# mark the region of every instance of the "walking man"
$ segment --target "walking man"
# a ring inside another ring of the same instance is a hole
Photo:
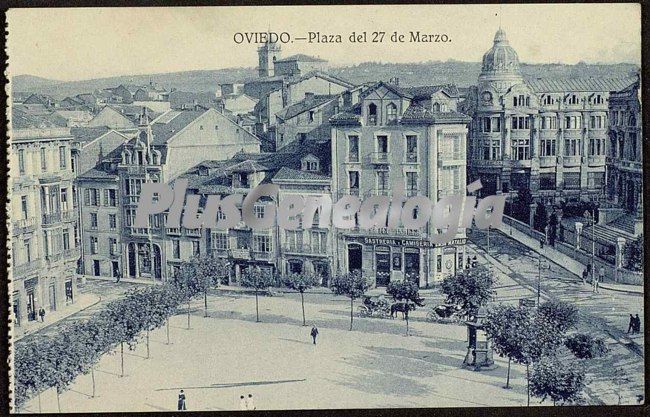
[[[635,317],[631,314],[630,313],[629,323],[627,333],[628,335],[631,331],[634,333],[636,325],[636,321]]]
[[[584,284],[588,283],[587,282],[588,271],[586,267],[583,271],[582,276],[583,285]]]
[[[181,389],[179,394],[178,397],[178,409],[179,411],[183,411],[186,410],[186,398],[184,392],[185,391]]]
[[[602,265],[598,271],[598,275],[596,275],[596,271],[594,267],[593,276],[593,292],[595,293],[599,293],[599,284],[600,280],[604,278],[604,267],[603,269]]]
[[[121,272],[122,271],[118,270],[116,272],[116,282],[114,283],[119,283],[122,276],[121,277]]]
[[[44,319],[46,312],[45,314],[45,310],[42,307],[39,309],[39,313],[38,313],[42,323],[43,321],[44,323]]]
[[[313,344],[316,344],[316,339],[319,332],[318,331],[317,327],[314,325],[313,324],[311,331],[311,336],[313,340]]]
[[[633,332],[638,334],[639,332],[640,334],[640,329],[641,323],[640,318],[638,314],[636,314],[635,317],[635,328]]]

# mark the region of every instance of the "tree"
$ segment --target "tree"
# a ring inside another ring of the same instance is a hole
[[[590,359],[603,356],[609,351],[603,340],[599,338],[595,338],[588,334],[577,333],[570,336],[565,340],[565,346],[579,359]]]
[[[408,336],[409,326],[409,303],[417,304],[421,304],[422,300],[419,295],[419,288],[418,284],[410,280],[403,280],[401,281],[391,281],[387,288],[387,293],[392,296],[394,300],[405,302],[406,306],[405,313],[404,313],[406,324],[406,333]]]
[[[554,246],[555,242],[557,238],[557,233],[558,225],[559,221],[556,213],[554,211],[550,216],[549,221],[549,225],[548,236],[549,242],[548,242],[550,246]]]
[[[267,290],[275,281],[271,271],[267,269],[262,269],[259,267],[254,267],[242,276],[241,285],[245,287],[254,288],[255,292],[256,312],[256,321],[260,323],[259,312],[259,308],[258,295],[260,290]]]
[[[199,270],[200,268],[198,258],[193,258],[189,261],[183,262],[180,266],[178,271],[174,277],[173,285],[185,301],[187,305],[187,328],[190,329],[190,320],[191,312],[190,308],[191,298],[198,294],[200,292],[207,291],[206,287],[206,283],[203,275],[201,275]]]
[[[554,300],[550,300],[543,303],[541,303],[537,311],[538,315],[546,319],[550,323],[562,334],[563,334],[570,328],[575,326],[578,321],[578,309],[573,305],[564,301]]]
[[[639,272],[643,271],[644,260],[643,241],[644,243],[643,235],[640,235],[638,238],[627,243],[624,247],[623,260],[623,264],[625,268],[631,271],[635,271]]]
[[[353,329],[353,319],[354,299],[361,297],[371,286],[371,284],[367,278],[363,276],[359,270],[348,273],[339,273],[334,276],[331,283],[331,290],[338,295],[344,295],[350,298],[350,331]]]
[[[520,187],[517,192],[517,198],[516,203],[513,203],[513,207],[512,216],[517,219],[524,222],[528,223],[529,219],[530,205],[533,201],[533,198],[530,189],[527,187]]]
[[[541,399],[540,403],[550,396],[555,406],[559,400],[563,403],[576,401],[580,398],[580,394],[584,387],[585,370],[580,364],[572,363],[567,363],[567,360],[560,361],[555,355],[551,356],[545,356],[535,363],[530,378],[530,388],[531,394]]]
[[[130,351],[135,348],[139,334],[144,328],[140,307],[137,303],[132,302],[132,289],[125,298],[110,302],[102,313],[102,319],[111,325],[107,330],[110,339],[120,345],[121,367],[121,372],[120,376],[124,377],[124,344],[126,343]]]
[[[195,282],[196,290],[204,294],[204,317],[208,317],[207,310],[207,294],[209,289],[218,286],[222,278],[227,275],[227,269],[229,264],[226,260],[211,256],[199,256],[191,259],[190,264],[193,271],[193,281]]]
[[[285,286],[291,289],[300,293],[302,310],[303,326],[307,325],[306,324],[305,312],[304,303],[304,292],[308,289],[316,285],[320,282],[318,274],[308,273],[291,273],[283,278],[283,282]]]
[[[446,295],[448,303],[457,305],[461,307],[470,315],[475,314],[479,307],[483,305],[492,298],[495,293],[493,289],[496,280],[492,272],[484,266],[477,266],[477,267],[457,272],[455,275],[450,275],[444,278],[441,284],[442,292]]]
[[[535,210],[535,214],[533,218],[533,225],[535,229],[543,233],[546,231],[546,225],[548,225],[548,214],[546,211],[546,207],[547,206],[538,201],[537,205],[537,209]]]

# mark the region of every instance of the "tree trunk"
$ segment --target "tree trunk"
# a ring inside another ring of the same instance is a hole
[[[302,313],[303,321],[303,326],[307,325],[306,324],[305,312],[304,303],[304,292],[301,291],[300,293],[301,295]]]
[[[60,396],[59,388],[58,387],[56,388],[57,402],[58,412],[61,413]]]
[[[526,368],[527,386],[527,406],[530,406],[530,389],[529,370],[529,364],[526,364]]]
[[[188,296],[187,305],[187,328],[189,331],[190,327],[190,299]]]
[[[204,293],[204,317],[208,317],[207,308],[208,308],[207,299],[207,288],[206,291]]]
[[[510,377],[511,363],[511,359],[509,356],[508,360],[508,364],[507,377],[506,385],[505,388],[510,388],[509,385]]]
[[[91,368],[92,387],[92,396],[90,397],[94,398],[96,394],[96,384],[95,379],[94,364]]]
[[[167,317],[166,322],[166,329],[167,343],[165,344],[169,345],[170,343],[170,330],[169,317]]]
[[[150,332],[148,328],[146,331],[146,343],[147,357],[145,358],[149,359],[150,357],[150,336],[149,338]]]
[[[350,329],[348,330],[352,331],[353,327],[353,300],[354,300],[351,296],[350,298],[351,302],[350,319],[351,319],[350,324]]]
[[[120,377],[123,377],[124,375],[124,342],[121,342],[121,373]]]
[[[405,317],[406,323],[406,336],[410,335],[409,334],[409,323],[408,312],[407,312]]]
[[[258,295],[258,291],[256,288],[255,293],[256,311],[256,322],[260,322],[259,315]]]

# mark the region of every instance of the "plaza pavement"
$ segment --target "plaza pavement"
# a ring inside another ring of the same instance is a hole
[[[120,378],[120,354],[103,356],[95,372],[97,397],[91,398],[91,376],[82,374],[61,397],[61,411],[175,411],[178,392],[181,387],[186,392],[188,410],[239,410],[239,395],[253,394],[258,409],[307,409],[330,408],[519,406],[526,404],[525,368],[513,364],[511,375],[512,390],[503,389],[508,361],[495,357],[497,368],[475,372],[462,366],[466,344],[466,330],[464,326],[424,322],[426,309],[417,310],[410,321],[411,335],[405,337],[405,323],[402,319],[354,318],[354,331],[349,331],[349,302],[347,298],[324,294],[306,295],[306,311],[308,324],[316,323],[320,332],[317,346],[312,345],[309,335],[311,326],[302,327],[299,298],[296,294],[260,298],[261,323],[255,323],[255,299],[248,295],[214,296],[209,297],[209,318],[203,318],[202,300],[196,300],[192,305],[191,330],[186,329],[186,315],[177,315],[171,319],[171,345],[166,345],[165,327],[151,333],[151,359],[145,359],[146,350],[143,342],[125,355],[125,377]],[[57,411],[54,390],[41,394],[41,412]],[[39,412],[38,402],[34,397],[20,412]]]

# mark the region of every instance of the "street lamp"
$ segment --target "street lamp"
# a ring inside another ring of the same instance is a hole
[[[591,265],[592,283],[595,287],[595,278],[596,280],[595,271],[595,267],[596,269],[595,262],[595,209],[592,209],[591,214],[587,209],[584,213],[584,217],[591,226],[592,230],[592,248]]]
[[[541,290],[541,281],[542,259],[542,252],[545,252],[545,249],[541,249],[538,253],[538,270],[537,291],[537,304],[535,304],[539,307],[540,302]],[[544,266],[544,270],[545,268],[546,270],[547,266],[545,263]],[[548,265],[548,267],[550,270],[550,265]]]
[[[490,231],[491,227],[492,226],[488,225],[487,234],[487,254],[490,254]],[[493,210],[493,207],[489,207],[491,208],[487,209],[487,213],[491,214]]]

